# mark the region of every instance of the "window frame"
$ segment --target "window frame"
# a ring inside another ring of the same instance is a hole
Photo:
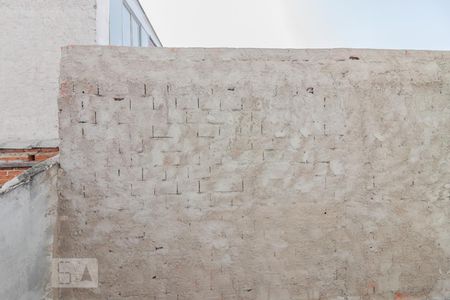
[[[127,5],[126,5],[125,1],[122,1],[122,8],[121,6],[122,12],[121,11],[122,17],[121,21],[122,33],[122,38],[121,45],[124,46],[132,46],[132,26],[131,26],[133,15],[131,10],[129,6]],[[125,18],[125,10],[128,14],[126,16],[128,17],[129,15],[129,19],[127,22],[129,43],[125,44],[125,34],[126,30],[125,25],[126,23]]]
[[[148,41],[147,46],[144,47],[150,47],[150,45],[154,45],[154,44],[150,36],[146,31],[137,17],[131,8],[128,4],[126,0],[122,0],[122,8],[127,10],[131,16],[130,21],[130,46],[133,47],[143,47],[142,32],[144,33],[144,37],[149,40]],[[137,35],[138,41],[136,45],[134,43],[134,39],[133,20],[137,25],[137,31],[138,31]],[[122,20],[122,45],[124,45],[123,35],[124,25],[123,18]],[[123,12],[122,15],[123,17]]]

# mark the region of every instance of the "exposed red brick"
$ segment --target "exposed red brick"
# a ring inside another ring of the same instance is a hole
[[[0,163],[6,164],[6,166],[0,167],[0,187],[5,183],[10,180],[18,176],[31,167],[13,167],[15,168],[8,167],[8,163],[19,162],[27,162],[34,161],[38,162],[43,161],[52,157],[59,153],[59,148],[51,147],[53,148],[43,148],[21,149],[0,149]]]
[[[7,175],[10,176],[16,177],[17,176],[23,173],[26,170],[7,170]]]
[[[0,156],[0,161],[14,161],[21,160],[19,161],[27,160],[27,156]]]
[[[59,153],[57,152],[50,152],[48,153],[40,153],[35,155],[35,160],[38,161],[42,161],[52,157],[56,155],[57,154]]]
[[[0,170],[0,186],[12,179],[21,174],[26,170],[24,169],[19,170],[15,169],[11,170],[5,169],[7,170]]]
[[[48,148],[44,148],[18,149],[4,149],[0,148],[0,153],[12,153],[29,152],[35,152],[40,153],[49,152],[53,152],[57,153],[59,152],[59,148],[57,147],[52,147]]]

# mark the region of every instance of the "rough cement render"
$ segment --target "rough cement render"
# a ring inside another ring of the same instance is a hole
[[[53,249],[53,234],[56,218],[56,210],[57,200],[56,183],[58,166],[56,156],[35,166],[7,184],[0,189],[0,300],[30,300],[53,299],[50,284],[50,268]]]
[[[61,299],[435,299],[450,299],[450,53],[370,50],[145,49],[94,47],[68,47],[63,50],[60,100],[61,172],[60,183],[60,228],[58,256],[63,257],[98,258],[100,288],[91,290],[61,290]]]
[[[0,143],[11,141],[16,142],[34,140],[50,140],[58,138],[57,104],[59,67],[61,47],[72,44],[95,44],[96,38],[96,0],[0,0],[0,49]]]

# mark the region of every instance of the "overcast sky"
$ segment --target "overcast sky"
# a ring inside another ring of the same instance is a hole
[[[369,48],[450,50],[450,0],[140,0],[164,46],[169,47],[252,47],[275,48],[329,48],[342,47]]]

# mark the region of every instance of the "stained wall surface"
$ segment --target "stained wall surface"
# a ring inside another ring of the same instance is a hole
[[[99,261],[99,288],[91,290],[63,290],[61,299],[427,299],[447,299],[450,294],[450,53],[370,50],[154,49],[138,49],[95,47],[67,47],[63,51],[60,100],[61,172],[60,181],[60,229],[58,254],[62,257],[96,257]]]
[[[4,185],[0,190],[0,299],[31,300],[37,299],[42,300],[53,299],[50,283],[51,265],[56,217],[58,198],[56,188],[57,173],[58,167],[56,158],[54,157],[35,166],[10,182],[8,187]]]
[[[1,46],[0,51],[0,143],[14,141],[14,142],[35,140],[42,141],[58,139],[58,116],[57,107],[59,66],[61,54],[61,47],[72,44],[96,44],[96,0],[38,0],[0,0],[0,40]]]

